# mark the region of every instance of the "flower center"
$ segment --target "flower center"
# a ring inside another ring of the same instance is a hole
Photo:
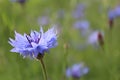
[[[37,36],[35,32],[34,31],[34,36],[35,36],[33,40],[33,36],[32,38],[30,34],[28,35],[26,35],[26,37],[32,48],[33,46],[32,47],[31,42],[33,42],[37,44],[38,44],[41,38],[41,33],[38,35]]]

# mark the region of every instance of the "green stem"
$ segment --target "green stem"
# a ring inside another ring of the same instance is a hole
[[[64,45],[64,57],[63,61],[64,59],[63,71],[63,72],[67,70],[66,69],[68,66],[68,44],[66,42]],[[64,74],[64,80],[67,80],[67,78]]]
[[[41,58],[40,60],[42,68],[43,76],[44,76],[44,80],[48,80],[47,77],[47,73],[45,65],[43,59]]]

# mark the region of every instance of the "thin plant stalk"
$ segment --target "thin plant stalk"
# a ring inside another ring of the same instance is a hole
[[[65,70],[68,66],[68,44],[65,44],[64,51],[65,55],[64,53],[65,63]]]
[[[64,60],[63,71],[67,71],[66,70],[68,66],[68,43],[65,43],[64,46]],[[68,78],[64,77],[65,80]]]
[[[42,68],[43,76],[44,76],[44,80],[48,80],[47,77],[47,73],[45,65],[43,59],[41,58],[40,60]]]

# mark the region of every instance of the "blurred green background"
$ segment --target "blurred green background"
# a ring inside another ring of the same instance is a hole
[[[119,4],[119,0],[27,0],[25,5],[21,6],[20,4],[15,2],[11,2],[10,0],[0,0],[0,80],[43,80],[43,76],[41,66],[39,61],[33,60],[28,58],[22,59],[24,58],[17,53],[13,53],[9,51],[13,48],[8,44],[8,41],[10,37],[14,38],[14,31],[16,31],[21,34],[25,33],[29,34],[30,30],[35,30],[39,31],[40,30],[40,26],[38,23],[38,19],[39,17],[44,15],[48,15],[50,19],[50,23],[42,28],[44,28],[45,32],[49,27],[50,29],[51,25],[59,23],[61,31],[59,35],[58,42],[59,43],[57,47],[52,49],[51,49],[49,54],[45,54],[44,59],[49,79],[50,80],[68,80],[65,76],[65,65],[67,64],[68,66],[72,65],[76,63],[84,62],[90,69],[89,73],[81,78],[81,80],[120,80],[120,43],[119,45],[120,39],[120,22],[119,18],[115,20],[114,28],[111,31],[108,27],[108,20],[107,15],[108,7],[113,7]],[[82,39],[79,35],[79,31],[75,30],[73,27],[73,22],[76,21],[72,18],[72,14],[71,14],[75,7],[78,3],[84,3],[87,5],[85,11],[85,19],[86,19],[90,22],[91,28],[103,30],[105,35],[105,44],[104,46],[105,50],[100,49],[96,50],[95,49],[90,47],[85,50],[78,50],[74,48],[74,47],[70,45],[70,42],[82,43]],[[64,10],[65,15],[61,18],[57,18],[57,14],[59,10]],[[68,49],[64,48],[65,45],[68,45]]]

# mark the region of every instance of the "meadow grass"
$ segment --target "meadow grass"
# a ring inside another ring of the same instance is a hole
[[[43,76],[40,63],[37,61],[32,59],[26,58],[25,59],[17,53],[13,53],[9,50],[13,48],[8,44],[9,37],[14,37],[14,31],[16,31],[20,33],[25,33],[29,34],[30,30],[35,30],[39,31],[40,26],[37,21],[39,16],[41,16],[45,14],[46,10],[48,10],[48,14],[50,17],[50,22],[47,26],[43,26],[43,29],[47,30],[47,29],[51,27],[51,25],[58,23],[60,24],[61,33],[59,34],[58,41],[58,46],[55,48],[51,49],[49,53],[44,55],[44,60],[46,67],[49,80],[68,80],[65,76],[66,65],[70,66],[76,63],[84,62],[89,68],[90,69],[88,74],[80,78],[82,79],[79,80],[120,80],[120,61],[119,63],[120,57],[120,27],[119,18],[115,20],[115,23],[113,28],[111,31],[108,27],[107,11],[108,6],[113,7],[119,3],[119,0],[27,0],[26,4],[23,8],[20,4],[16,3],[13,3],[8,0],[0,0],[0,80],[43,80]],[[82,2],[87,4],[85,11],[85,19],[89,21],[92,29],[104,30],[105,38],[104,50],[103,51],[100,47],[99,49],[94,49],[94,48],[90,46],[84,50],[80,50],[75,48],[71,44],[71,42],[80,43],[84,42],[83,38],[79,35],[79,31],[74,29],[73,26],[73,22],[75,21],[72,17],[71,13],[74,8],[79,2]],[[66,12],[65,13],[64,17],[59,19],[57,17],[57,11],[61,9],[62,9]],[[68,45],[67,49],[63,47],[66,43]]]

